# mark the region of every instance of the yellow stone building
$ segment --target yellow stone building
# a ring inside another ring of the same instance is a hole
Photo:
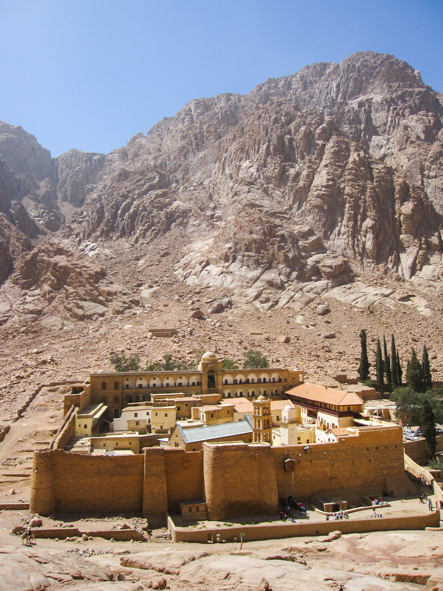
[[[204,397],[210,395],[214,396],[212,404],[216,403],[220,397],[229,398],[247,397],[252,400],[262,395],[278,399],[290,388],[303,382],[303,371],[280,368],[274,368],[243,370],[223,370],[222,363],[215,354],[208,352],[203,355],[198,370],[177,371],[135,372],[107,372],[90,374],[85,383],[73,385],[64,400],[64,409],[65,415],[73,405],[81,410],[91,404],[102,404],[107,407],[106,418],[109,422],[121,416],[122,410],[130,404],[138,402],[150,402],[153,394],[170,394],[177,397],[177,392],[183,393],[185,397]]]

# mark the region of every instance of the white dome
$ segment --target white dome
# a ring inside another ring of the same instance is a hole
[[[217,358],[215,354],[211,352],[207,352],[202,356],[202,360],[209,361],[217,361]]]

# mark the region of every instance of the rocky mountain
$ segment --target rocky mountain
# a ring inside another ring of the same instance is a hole
[[[202,318],[217,310],[211,330],[222,351],[226,339],[219,331],[235,322],[240,343],[231,344],[231,354],[239,354],[243,347],[258,345],[248,337],[257,323],[260,334],[288,330],[313,357],[323,333],[342,334],[343,339],[335,354],[331,345],[324,346],[338,370],[338,351],[352,358],[347,332],[355,342],[361,323],[360,311],[377,312],[377,318],[365,319],[375,332],[398,330],[398,314],[413,313],[416,327],[425,322],[418,337],[432,341],[441,321],[443,178],[443,96],[424,84],[418,71],[392,56],[367,52],[354,54],[339,64],[317,63],[285,78],[267,80],[245,96],[229,94],[193,100],[174,116],[157,123],[146,135],[139,133],[124,146],[107,155],[71,151],[55,159],[26,131],[2,122],[0,132],[0,320],[10,337],[18,327],[27,326],[75,331],[84,330],[84,323],[119,318],[136,332],[148,333],[147,324],[189,324],[189,312],[200,309]],[[205,334],[200,323],[191,336],[185,326],[176,346],[182,353]],[[332,325],[318,327],[317,307],[326,303],[338,310],[324,319]],[[298,350],[269,349],[276,357],[298,358]],[[145,319],[142,329],[127,321],[133,315]],[[440,345],[435,341],[436,371],[440,372]],[[161,345],[145,351],[151,356],[162,352]],[[343,317],[350,327],[343,330]]]

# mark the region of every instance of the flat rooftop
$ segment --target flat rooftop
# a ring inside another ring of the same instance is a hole
[[[97,419],[101,417],[106,412],[108,407],[103,403],[91,404],[86,407],[76,417],[83,419],[88,418]]]

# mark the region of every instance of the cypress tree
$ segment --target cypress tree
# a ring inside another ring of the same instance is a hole
[[[389,393],[392,392],[392,382],[391,373],[390,358],[387,352],[387,345],[386,341],[385,336],[383,336],[384,358],[384,368],[386,377],[387,389]]]
[[[424,344],[422,361],[423,379],[425,389],[432,389],[432,375],[430,369],[429,357],[426,346]]]
[[[395,342],[394,335],[391,335],[391,378],[394,389],[399,386],[398,368],[397,361],[397,356]]]
[[[369,371],[370,365],[368,360],[367,349],[367,340],[366,333],[364,329],[362,329],[359,335],[361,342],[361,357],[358,372],[360,376],[361,381],[367,380],[369,376]]]
[[[382,396],[384,392],[384,365],[383,361],[381,348],[380,339],[377,339],[376,356],[376,370],[378,390]]]
[[[421,364],[417,357],[414,347],[412,350],[411,359],[408,361],[406,375],[407,385],[417,392],[424,392],[425,390],[423,379],[423,373]]]
[[[397,357],[396,364],[397,370],[396,368],[398,380],[398,386],[402,386],[402,378],[403,372],[401,366],[400,359],[398,351],[397,352]]]
[[[431,404],[428,399],[424,400],[423,408],[420,415],[420,426],[422,434],[426,440],[427,445],[431,455],[431,459],[435,457],[436,447],[436,435],[435,416]]]

